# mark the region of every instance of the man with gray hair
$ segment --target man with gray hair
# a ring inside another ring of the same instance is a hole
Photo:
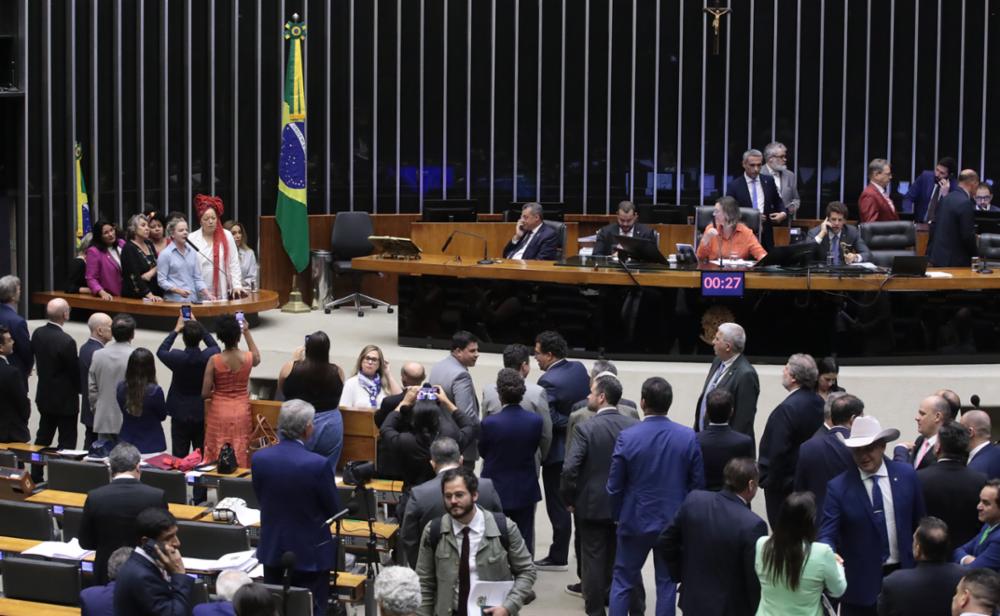
[[[241,587],[254,583],[248,574],[238,569],[229,569],[221,572],[215,580],[215,593],[220,600],[194,605],[192,616],[235,616],[232,600],[235,594]]]
[[[130,546],[117,548],[108,559],[107,570],[108,580],[107,584],[91,586],[82,590],[80,595],[81,613],[90,616],[114,616],[114,589],[118,572],[131,555],[134,549]]]
[[[708,373],[696,410],[694,429],[700,432],[709,422],[706,411],[707,394],[719,387],[725,389],[733,395],[734,407],[733,415],[729,422],[733,430],[750,436],[756,444],[754,429],[754,421],[760,389],[758,374],[743,354],[746,342],[745,330],[738,323],[721,323],[713,337],[713,347],[715,358]]]
[[[752,208],[760,214],[761,219],[760,242],[766,251],[770,251],[774,247],[773,226],[783,224],[789,217],[773,177],[769,175],[762,175],[763,155],[759,150],[751,149],[744,152],[742,159],[743,174],[734,177],[727,187],[726,195],[735,198],[741,208]]]
[[[815,391],[819,372],[811,355],[797,353],[790,356],[783,369],[782,385],[790,394],[770,413],[760,444],[760,450],[758,462],[760,470],[760,486],[764,489],[768,520],[772,527],[776,524],[779,509],[786,496],[792,494],[800,446],[814,435],[822,425],[824,401]]]
[[[77,445],[77,416],[79,408],[80,381],[79,376],[79,360],[75,340],[62,329],[70,314],[70,306],[63,298],[53,298],[46,306],[47,323],[35,329],[32,335],[32,345],[35,350],[38,380],[35,399],[40,416],[35,444],[48,447],[58,432],[58,449],[75,449]],[[43,479],[43,465],[34,465],[32,470],[33,480],[37,483]]]
[[[559,242],[559,237],[554,229],[544,224],[542,206],[536,202],[524,204],[514,235],[503,251],[504,258],[511,259],[536,260],[556,260],[560,247]]]
[[[0,276],[0,324],[7,328],[15,344],[13,354],[9,359],[10,363],[21,372],[26,390],[28,378],[34,365],[34,356],[26,321],[16,310],[21,296],[21,284],[19,278],[13,275]]]
[[[253,489],[261,507],[261,531],[256,557],[264,567],[264,582],[271,584],[281,583],[290,553],[294,562],[291,574],[291,585],[309,588],[313,592],[314,614],[325,614],[329,592],[329,571],[335,567],[334,546],[329,527],[323,523],[340,511],[335,482],[326,457],[308,450],[305,445],[313,432],[314,406],[302,400],[294,399],[282,403],[278,422],[279,442],[254,454],[251,463]]]
[[[869,183],[858,198],[859,216],[861,223],[899,220],[899,216],[891,199],[890,188],[890,182],[892,178],[891,166],[888,160],[880,158],[876,158],[869,163],[868,170]]]
[[[782,142],[771,142],[764,147],[764,165],[761,169],[761,174],[773,177],[780,196],[790,218],[794,216],[800,204],[800,199],[797,187],[797,182],[795,173],[787,167],[787,148]]]
[[[407,567],[392,566],[383,568],[374,583],[374,595],[380,611],[381,616],[413,616],[421,605],[421,590],[419,578],[415,571]]]
[[[992,443],[992,431],[990,415],[980,409],[965,411],[961,416],[960,422],[970,432],[969,453],[967,464],[968,468],[981,472],[989,478],[1000,478],[1000,448]]]
[[[94,353],[102,348],[112,340],[111,326],[113,321],[107,313],[97,312],[90,316],[87,323],[90,331],[90,337],[79,349],[79,385],[81,393],[88,392],[89,382],[89,373]],[[83,448],[89,450],[96,438],[96,434],[93,430],[94,420],[94,414],[88,395],[81,395],[80,420],[85,427],[85,432]]]
[[[140,454],[137,447],[122,441],[110,452],[109,461],[112,478],[110,484],[90,490],[84,505],[79,534],[80,547],[96,550],[94,573],[98,585],[108,582],[108,561],[111,553],[119,547],[135,545],[136,533],[135,517],[142,511],[151,507],[167,508],[166,498],[163,490],[140,483]]]

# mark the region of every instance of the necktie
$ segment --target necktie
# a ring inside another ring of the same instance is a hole
[[[841,265],[841,254],[839,233],[831,238],[830,247],[833,257],[832,257],[834,265]]]
[[[869,478],[872,483],[872,503],[876,526],[877,527],[882,548],[881,553],[881,562],[885,562],[888,558],[890,554],[888,533],[884,508],[883,496],[878,483],[878,476],[874,475]]]
[[[753,208],[756,210],[760,209],[758,205],[757,184],[757,179],[750,179],[750,190],[752,201]]]
[[[915,469],[918,468],[922,460],[930,448],[930,443],[929,439],[925,439],[922,444],[920,449],[918,453],[914,459],[913,466]]]
[[[462,540],[459,570],[459,588],[458,607],[457,612],[458,616],[467,616],[467,606],[470,590],[470,567],[469,563],[470,553],[470,540],[469,536],[471,529],[468,527],[462,529]]]
[[[725,363],[720,363],[720,364],[707,385],[703,396],[702,397],[699,415],[700,428],[704,430],[707,405],[707,400],[708,394],[712,392],[716,387],[721,377],[725,370]]]
[[[929,223],[933,222],[935,213],[940,197],[940,189],[939,185],[935,185],[930,198],[926,215],[926,222]]]

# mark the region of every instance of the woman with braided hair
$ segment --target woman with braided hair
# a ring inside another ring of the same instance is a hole
[[[245,297],[238,251],[232,234],[223,228],[221,221],[224,211],[224,206],[220,197],[199,194],[195,196],[194,204],[200,227],[188,235],[188,241],[201,255],[198,259],[202,273],[202,277],[212,294],[221,299],[229,297]]]

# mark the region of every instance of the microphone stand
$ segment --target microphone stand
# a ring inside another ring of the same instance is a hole
[[[377,536],[374,529],[376,511],[373,510],[372,504],[375,499],[374,490],[360,483],[355,489],[355,495],[360,494],[364,500],[368,524],[368,540],[366,546],[366,561],[365,608],[366,615],[373,615],[378,613],[374,595],[374,584],[378,565],[377,542]]]
[[[227,299],[232,299],[235,291],[229,272],[215,264],[214,260],[202,253],[200,249],[191,242],[187,240],[187,245],[192,248],[195,252],[212,265],[216,271],[223,273],[227,286]]]
[[[334,589],[333,600],[333,613],[337,616],[346,616],[347,612],[346,608],[340,600],[337,590],[337,582],[339,573],[340,557],[340,551],[342,543],[341,528],[341,520],[348,514],[349,510],[345,508],[323,523],[324,528],[329,529],[331,524],[335,524],[335,529],[334,536],[336,539],[334,545],[334,561],[332,585]]]
[[[448,238],[442,247],[441,251],[444,252],[450,244],[455,235],[464,235],[478,239],[483,242],[483,259],[477,261],[477,264],[484,265],[488,265],[496,263],[496,261],[488,257],[488,242],[485,236],[457,229],[452,231]]]

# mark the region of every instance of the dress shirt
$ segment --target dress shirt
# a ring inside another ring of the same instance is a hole
[[[522,259],[527,248],[543,224],[540,224],[536,227],[527,233],[527,237],[524,237],[519,247],[510,257],[510,259]]]
[[[979,452],[989,444],[989,441],[986,441],[977,446],[970,451],[966,464],[967,466]]]
[[[240,266],[244,287],[248,287],[252,280],[255,284],[258,280],[258,263],[254,252],[250,249],[243,249],[238,249]]]
[[[777,171],[767,166],[769,172],[775,183],[777,189],[780,195],[781,185],[780,172]]]
[[[884,564],[896,564],[900,562],[893,498],[887,469],[884,460],[879,470],[871,474],[865,472],[859,469],[863,485],[870,501],[872,497],[872,485],[868,478],[876,476],[882,495],[885,519],[889,543],[889,556]]]
[[[152,557],[146,553],[145,549],[140,546],[134,549],[135,553],[144,558],[154,565],[164,579],[168,581],[170,580],[170,576],[157,561],[154,561]]]
[[[938,439],[938,435],[936,434],[929,438],[925,439],[920,448],[915,454],[913,463],[913,467],[917,468],[922,459],[930,452],[933,451]]]
[[[754,204],[753,193],[755,190],[757,194],[756,203],[758,211],[763,211],[765,204],[765,198],[760,175],[753,179],[749,178],[745,173],[744,178],[747,183],[748,191],[751,196],[751,204]]]
[[[476,512],[473,518],[468,525],[470,529],[469,537],[470,543],[469,563],[470,579],[470,589],[478,580],[476,561],[476,555],[485,534],[485,519],[482,510],[473,503]],[[458,544],[461,548],[462,538],[462,530],[467,526],[452,517],[452,530]]]
[[[164,290],[164,299],[170,301],[200,303],[199,293],[206,292],[208,288],[202,277],[201,269],[196,251],[188,245],[183,253],[178,248],[176,243],[170,243],[159,256],[157,262],[157,278],[160,288]],[[192,295],[184,297],[170,291],[177,288],[190,291]]]

